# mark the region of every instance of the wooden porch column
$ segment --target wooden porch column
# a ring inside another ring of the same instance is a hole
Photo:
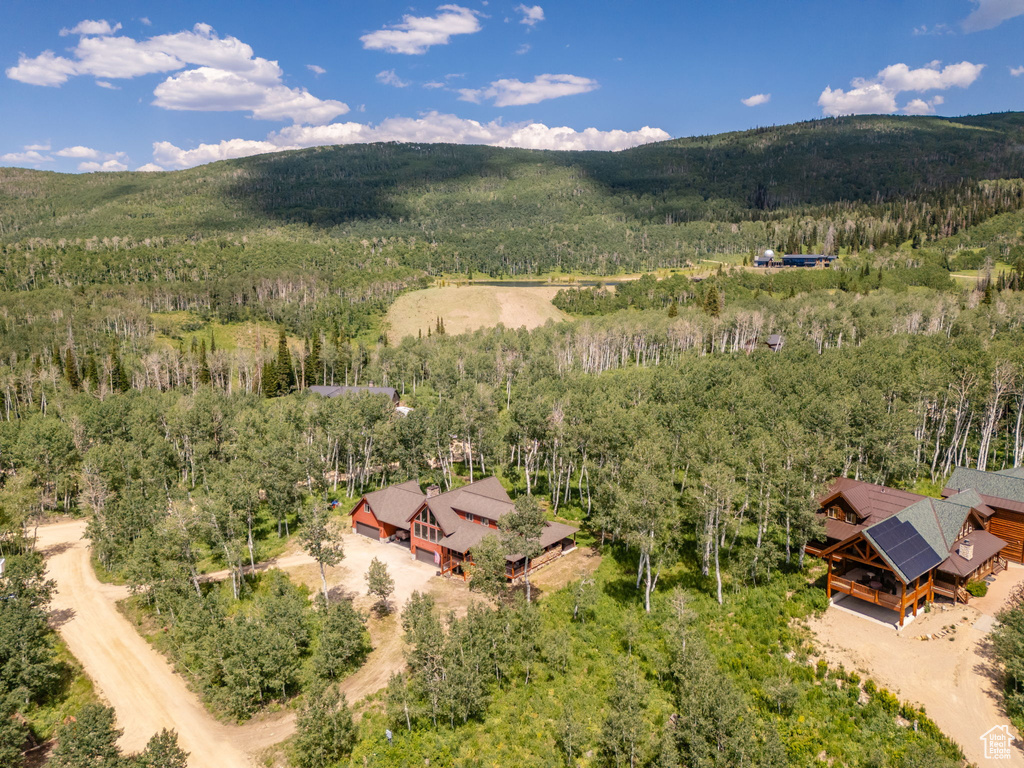
[[[913,615],[916,619],[918,607],[918,591],[920,583],[920,575],[915,581],[913,596]]]
[[[829,557],[828,562],[827,590],[827,598],[830,602],[831,598],[831,581],[833,566],[833,562],[831,557]]]
[[[900,580],[900,592],[901,590],[900,599],[899,626],[902,628],[904,624],[906,589],[906,585]]]

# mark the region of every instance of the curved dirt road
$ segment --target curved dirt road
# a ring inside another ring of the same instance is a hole
[[[126,588],[100,584],[91,567],[88,542],[83,540],[85,521],[72,521],[38,528],[38,547],[47,557],[48,576],[58,584],[52,606],[58,630],[94,682],[101,697],[116,709],[118,725],[125,732],[118,743],[128,752],[141,751],[150,737],[163,728],[176,729],[181,747],[190,753],[189,768],[249,768],[254,765],[246,751],[263,748],[289,735],[292,717],[277,723],[255,723],[244,726],[231,726],[216,722],[163,657],[146,642],[116,608],[116,601],[128,595]]]
[[[177,731],[182,748],[190,753],[189,768],[251,768],[254,756],[294,733],[296,712],[289,710],[257,716],[241,726],[222,723],[213,718],[179,675],[175,674],[166,659],[149,645],[117,609],[117,602],[130,594],[126,588],[99,583],[92,568],[85,521],[70,521],[38,527],[37,547],[47,558],[48,576],[58,584],[52,606],[54,624],[107,703],[115,708],[119,727],[125,731],[119,743],[128,753],[142,750],[150,737],[165,727]],[[363,575],[374,557],[385,561],[395,582],[394,605],[401,607],[415,589],[435,595],[439,609],[463,612],[472,599],[464,583],[436,578],[434,566],[411,560],[407,551],[353,534],[345,536],[345,561],[328,572],[329,589],[354,597],[358,607],[368,611],[372,600],[364,594]],[[339,685],[351,704],[387,685],[390,675],[404,666],[402,634],[397,613],[368,622],[373,648],[365,663]],[[257,566],[258,571],[278,567],[315,592],[320,589],[319,571],[311,556],[301,552],[292,552]],[[227,571],[205,575],[205,579],[216,580],[228,577]]]

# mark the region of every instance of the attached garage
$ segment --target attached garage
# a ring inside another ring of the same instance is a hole
[[[1024,563],[1024,515],[1000,509],[990,519],[988,530],[994,535],[1007,542],[1008,546],[1002,550],[1001,555],[1008,560],[1017,563]]]
[[[429,549],[417,548],[415,555],[416,559],[422,562],[431,564],[435,564],[435,553]]]
[[[356,533],[360,534],[369,538],[376,540],[380,540],[380,533],[379,528],[357,521],[355,525]]]

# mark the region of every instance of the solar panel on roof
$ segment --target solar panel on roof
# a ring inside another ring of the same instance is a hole
[[[882,522],[871,529],[871,535],[879,547],[908,579],[914,579],[939,564],[942,560],[927,543],[910,523],[893,518]]]

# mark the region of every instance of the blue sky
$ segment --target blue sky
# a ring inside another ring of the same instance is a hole
[[[0,6],[0,164],[64,171],[167,170],[277,149],[367,141],[441,141],[562,149],[619,149],[650,141],[855,113],[962,115],[1021,109],[1024,92],[1024,0],[835,0],[771,2],[683,0],[487,1],[416,5],[379,0],[372,2],[191,2],[4,0]]]

